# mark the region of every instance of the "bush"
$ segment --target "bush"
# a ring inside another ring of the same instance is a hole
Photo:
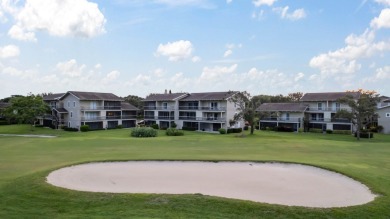
[[[67,131],[75,132],[80,131],[76,128],[66,127],[64,127],[64,130]]]
[[[231,128],[227,129],[227,131],[228,135],[230,133],[241,133],[242,132],[242,128]]]
[[[283,132],[292,132],[294,131],[292,127],[282,126],[276,126],[275,128],[274,126],[274,131]]]
[[[123,127],[123,125],[117,125],[116,128],[118,129],[122,129]]]
[[[221,128],[218,130],[220,134],[226,134],[226,129],[222,128]]]
[[[183,136],[184,134],[184,132],[175,128],[168,128],[166,131],[166,135],[169,136]]]
[[[177,126],[178,125],[174,122],[171,123],[171,128],[176,128]]]
[[[273,128],[267,126],[266,128],[265,126],[265,130],[268,131],[273,131]]]
[[[182,130],[192,131],[196,131],[197,129],[198,128],[190,127],[182,127]]]
[[[304,128],[298,128],[298,132],[300,133],[304,132]]]
[[[155,129],[159,129],[159,125],[158,124],[154,124],[150,126],[152,127],[151,128]]]
[[[45,126],[41,125],[37,124],[39,125],[33,125],[36,127],[41,127],[41,128]]]
[[[89,131],[89,125],[83,125],[80,127],[80,131],[82,132],[86,132]]]
[[[7,125],[10,124],[6,121],[0,121],[0,125]]]
[[[332,134],[333,132],[333,130],[327,129],[326,132],[328,134]]]
[[[373,138],[374,137],[374,133],[370,132],[361,132],[360,134],[360,138]],[[355,132],[354,136],[357,137],[357,133]]]
[[[244,129],[242,129],[246,131],[250,128],[248,126],[244,126]]]
[[[380,125],[378,126],[377,127],[377,132],[380,133],[383,131],[384,127]]]
[[[350,135],[353,133],[349,130],[333,130],[333,134],[341,134]]]
[[[258,125],[256,125],[255,128],[256,130],[260,130],[260,126]]]
[[[316,133],[321,133],[324,131],[321,129],[315,128],[311,128],[310,127],[309,132]]]
[[[145,128],[141,127],[143,128],[136,128],[132,129],[131,134],[132,137],[156,137],[158,132],[157,131],[156,129],[150,128]]]

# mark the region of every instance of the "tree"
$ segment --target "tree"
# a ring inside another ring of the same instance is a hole
[[[254,127],[257,119],[257,115],[256,110],[260,104],[260,103],[257,98],[252,98],[250,94],[245,91],[243,92],[238,92],[233,95],[229,100],[231,102],[235,103],[237,107],[239,112],[235,115],[233,119],[236,121],[243,119],[244,120],[251,126],[250,132],[252,135],[254,131]]]
[[[363,130],[364,125],[364,121],[369,121],[375,114],[377,104],[379,101],[379,95],[374,91],[369,91],[361,89],[357,91],[346,91],[349,92],[356,92],[360,93],[359,99],[355,99],[352,95],[348,95],[344,97],[339,99],[339,102],[347,104],[352,110],[347,110],[343,109],[336,113],[336,117],[342,118],[346,118],[350,119],[355,126],[357,130],[356,131],[356,136],[359,141],[360,139],[360,131]]]
[[[142,116],[143,119],[144,111],[144,103],[142,102],[144,98],[137,96],[133,95],[129,95],[125,97],[124,96],[124,100],[129,103],[138,108],[139,109],[138,114],[138,116]]]
[[[37,116],[43,115],[51,110],[50,109],[49,106],[44,102],[42,97],[38,95],[34,95],[30,93],[26,96],[22,96],[12,97],[10,100],[10,105],[5,109],[4,113],[7,119],[16,121],[18,124],[27,123],[33,125],[37,119]]]
[[[263,103],[277,103],[286,102],[290,102],[293,100],[288,96],[284,96],[281,94],[277,95],[260,95],[254,96],[252,97],[253,101]]]
[[[297,102],[302,98],[303,94],[302,92],[297,92],[293,93],[289,93],[288,96],[291,100],[291,101],[296,102]]]

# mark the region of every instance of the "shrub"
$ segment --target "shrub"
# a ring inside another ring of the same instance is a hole
[[[324,131],[321,129],[315,128],[311,128],[310,127],[309,132],[316,133],[321,133]]]
[[[152,127],[151,128],[155,129],[159,129],[159,125],[158,124],[154,124],[150,126]]]
[[[265,126],[265,130],[268,131],[272,131],[274,129],[272,128],[267,126],[266,128]]]
[[[156,129],[151,128],[147,128],[141,127],[143,128],[136,128],[132,129],[131,134],[132,137],[156,137],[158,132],[157,131]]]
[[[377,132],[380,133],[383,131],[384,127],[380,125],[378,126],[377,127]]]
[[[174,122],[171,123],[171,128],[176,128],[177,126],[178,125]]]
[[[341,134],[350,135],[353,133],[349,130],[333,130],[333,134]]]
[[[242,132],[242,128],[231,128],[227,129],[227,131],[228,135],[230,133],[241,133]]]
[[[86,132],[89,131],[89,125],[83,125],[80,127],[80,131],[82,132]]]
[[[292,127],[282,126],[276,126],[275,128],[274,126],[274,131],[283,132],[293,132],[293,128]]]
[[[304,132],[304,128],[298,128],[298,132],[300,133]]]
[[[76,128],[66,127],[64,127],[64,130],[67,131],[75,132],[80,131]]]
[[[39,125],[33,125],[36,127],[41,127],[41,128],[45,126],[41,125],[37,124]]]
[[[226,129],[222,128],[221,128],[218,130],[220,134],[226,134]]]
[[[327,129],[326,132],[328,134],[332,134],[333,132],[333,130]]]
[[[192,131],[196,131],[197,129],[198,128],[190,127],[182,127],[182,130]]]
[[[175,128],[168,128],[166,131],[166,135],[169,136],[183,136],[184,134],[184,132]]]
[[[118,129],[122,129],[123,127],[123,125],[117,125],[116,128]]]
[[[246,131],[250,128],[247,126],[248,125],[244,126],[244,130]]]
[[[373,138],[374,137],[374,133],[370,132],[361,132],[360,134],[360,138]],[[355,131],[355,137],[357,137],[357,133]]]
[[[259,125],[255,125],[255,129],[258,130],[260,130],[260,126]]]
[[[7,125],[10,124],[6,121],[0,121],[0,125]]]

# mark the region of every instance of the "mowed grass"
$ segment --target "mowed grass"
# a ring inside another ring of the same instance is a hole
[[[375,135],[374,139],[357,141],[351,136],[329,134],[293,133],[283,133],[256,131],[252,137],[247,132],[245,137],[238,137],[234,134],[224,135],[190,132],[185,132],[185,136],[172,137],[166,136],[162,130],[157,138],[131,138],[129,129],[74,133],[42,128],[31,129],[28,125],[17,125],[13,126],[0,126],[0,134],[42,134],[59,136],[51,138],[0,137],[0,218],[390,218],[390,135]],[[340,172],[364,183],[375,193],[379,195],[373,202],[359,206],[323,209],[319,208],[291,207],[200,195],[128,194],[93,193],[74,191],[55,187],[46,183],[45,178],[52,170],[65,166],[87,162],[116,160],[196,160],[219,161],[226,160],[243,161],[247,160],[260,162],[271,161],[300,163],[313,165]]]

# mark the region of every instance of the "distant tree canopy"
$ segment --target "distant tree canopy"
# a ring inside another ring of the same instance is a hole
[[[144,113],[144,104],[143,102],[144,98],[134,95],[129,95],[125,97],[124,96],[124,100],[129,103],[138,108],[139,109],[138,114],[138,116],[143,117]]]
[[[254,101],[262,103],[274,103],[291,102],[295,102],[299,101],[303,94],[302,92],[298,92],[294,93],[290,93],[286,96],[281,95],[283,94],[275,95],[260,95],[254,96],[251,98],[255,100]]]
[[[20,124],[24,123],[28,123],[33,125],[37,119],[37,116],[43,115],[50,111],[48,105],[44,102],[42,97],[38,95],[34,95],[30,93],[28,96],[13,96],[9,101],[10,105],[4,109],[4,115],[8,120],[12,120]]]

